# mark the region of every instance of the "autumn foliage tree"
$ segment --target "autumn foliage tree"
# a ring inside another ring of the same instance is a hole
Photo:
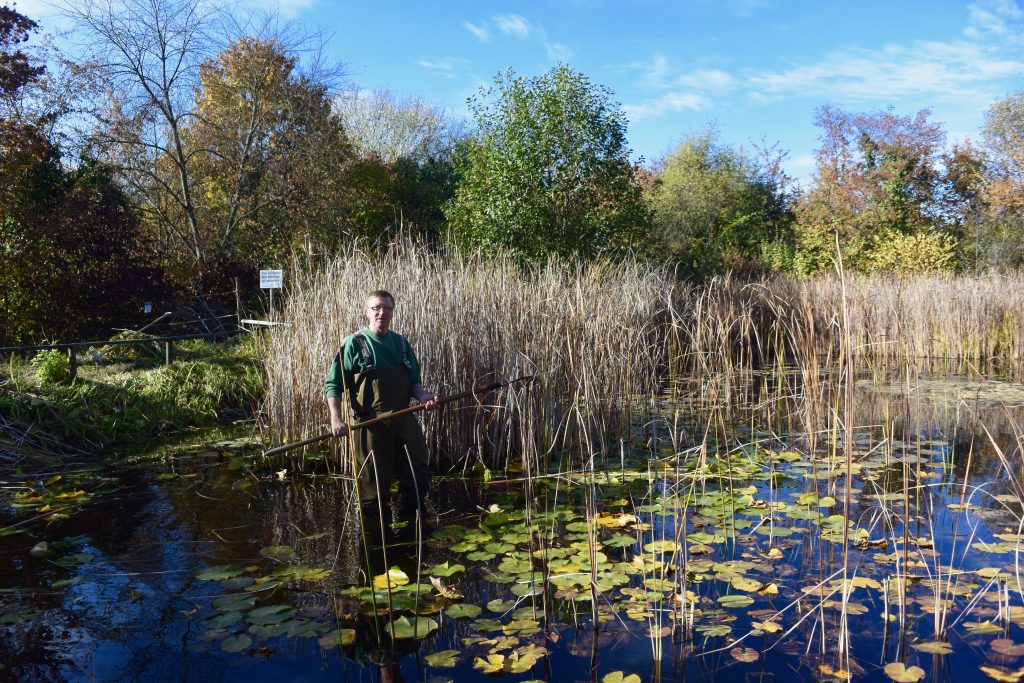
[[[307,234],[323,234],[344,222],[343,181],[350,152],[339,117],[332,110],[330,90],[326,84],[313,80],[299,71],[296,58],[279,40],[245,36],[232,41],[221,53],[201,65],[194,123],[184,130],[185,146],[194,160],[193,175],[196,187],[200,190],[197,208],[210,254],[219,261],[221,273],[226,264],[252,271],[262,262],[281,263]]]
[[[1021,235],[1024,228],[1024,91],[1016,91],[994,103],[986,113],[982,136],[983,148],[981,193],[984,215],[977,228],[975,238],[980,257],[990,266],[999,269],[1018,268],[1024,265],[1024,249],[1021,242]]]
[[[819,109],[817,122],[822,131],[813,185],[798,206],[796,265],[799,271],[810,273],[830,268],[836,257],[835,247],[837,237],[845,266],[865,270],[933,271],[953,269],[956,243],[943,218],[948,214],[947,203],[958,200],[941,190],[946,183],[940,161],[946,136],[940,125],[929,120],[930,112],[925,109],[912,116],[901,116],[890,110],[855,115],[827,105]]]
[[[19,106],[24,90],[45,72],[21,46],[36,24],[8,7],[0,7],[0,94],[3,110],[0,120],[0,321],[0,344],[24,343],[46,339],[69,341],[91,335],[108,333],[111,326],[133,319],[143,300],[157,293],[155,271],[147,265],[147,253],[140,238],[136,217],[106,166],[86,159],[70,170],[62,165],[60,150],[47,135],[50,122],[19,115],[33,108]]]

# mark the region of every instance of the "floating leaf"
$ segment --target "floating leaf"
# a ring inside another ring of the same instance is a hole
[[[512,600],[503,600],[499,598],[496,598],[486,603],[487,610],[491,612],[500,613],[506,612],[512,610],[516,605],[516,601]]]
[[[658,540],[647,543],[643,547],[645,551],[653,553],[668,554],[672,554],[678,551],[680,548],[679,544],[675,541],[665,539],[667,540]]]
[[[925,677],[924,670],[916,666],[906,667],[904,663],[900,662],[895,662],[885,665],[884,670],[887,676],[898,683],[915,683]]]
[[[246,615],[246,619],[252,624],[265,625],[274,625],[290,619],[295,616],[295,610],[289,606],[281,604],[282,605],[274,605],[258,608],[251,611]]]
[[[759,657],[759,653],[756,649],[743,647],[737,647],[730,650],[730,655],[738,661],[748,663],[756,661]]]
[[[1017,644],[1009,639],[1002,638],[993,640],[990,644],[992,650],[1001,655],[1009,657],[1017,657],[1024,656],[1024,644]]]
[[[225,611],[236,611],[248,609],[254,606],[256,601],[255,596],[244,594],[233,594],[220,597],[213,601],[213,608]]]
[[[455,574],[465,571],[465,566],[458,564],[453,565],[446,561],[446,562],[442,564],[434,565],[428,572],[434,576],[443,577],[450,577]]]
[[[215,629],[225,628],[232,625],[242,620],[242,614],[239,612],[225,612],[206,619],[203,624],[208,628]]]
[[[489,654],[484,657],[476,657],[474,660],[473,668],[481,671],[486,674],[495,674],[502,673],[504,669],[505,656],[500,654]]]
[[[321,637],[318,641],[319,646],[324,649],[328,649],[340,646],[348,646],[355,642],[356,633],[355,629],[343,628],[331,632]]]
[[[929,654],[942,655],[950,654],[954,651],[952,647],[949,643],[942,641],[928,641],[926,642],[912,643],[911,647],[915,649]]]
[[[1020,683],[1024,677],[1024,669],[1019,669],[1016,671],[1009,671],[990,666],[981,666],[980,670],[993,679],[1002,683]]]
[[[385,573],[374,577],[373,582],[373,586],[379,589],[394,588],[408,584],[410,580],[408,576],[404,571],[397,567],[392,567]]]
[[[749,592],[754,592],[759,590],[763,585],[761,582],[756,580],[745,577],[735,577],[731,579],[731,585],[738,590]]]
[[[752,605],[754,601],[750,596],[733,594],[734,595],[726,595],[718,597],[718,602],[722,607],[727,609],[732,608],[740,608]]]
[[[622,671],[617,671],[605,675],[602,679],[602,683],[641,683],[641,678],[635,674],[626,674]]]
[[[235,566],[222,566],[207,569],[199,572],[195,577],[200,580],[209,580],[218,581],[230,579],[243,573],[243,569]]]
[[[989,621],[985,621],[983,622],[968,622],[963,625],[969,631],[971,635],[984,635],[1002,633],[1003,628]]]
[[[54,561],[59,565],[68,568],[76,568],[90,562],[94,559],[94,555],[87,553],[75,553],[58,558]]]
[[[477,551],[466,554],[468,560],[476,562],[485,562],[490,560],[494,558],[495,554],[490,552],[484,551]]]
[[[603,545],[610,547],[628,547],[634,545],[636,542],[636,538],[624,534],[620,534],[612,537],[604,541],[603,540]]]
[[[458,662],[457,658],[460,653],[458,650],[444,650],[425,656],[424,658],[428,666],[443,668],[448,668],[456,666]]]
[[[400,639],[423,638],[439,628],[438,623],[429,618],[423,617],[414,617],[411,619],[403,616],[386,625],[385,629],[393,638]]]
[[[538,663],[538,658],[532,654],[520,655],[517,653],[513,653],[506,659],[504,668],[507,672],[515,674],[519,673],[523,673],[533,668]]]
[[[237,636],[226,638],[221,644],[221,649],[226,652],[233,653],[241,652],[251,646],[254,640],[249,636],[245,634],[242,634]]]
[[[483,612],[482,608],[476,605],[462,603],[450,606],[444,611],[448,616],[455,619],[471,619],[478,616]]]
[[[765,621],[761,622],[753,622],[752,624],[753,628],[769,633],[777,633],[782,631],[783,627],[779,624],[773,621]]]
[[[273,546],[265,547],[260,550],[260,554],[271,559],[283,560],[295,556],[295,551],[292,547],[284,545],[279,545],[277,546]]]

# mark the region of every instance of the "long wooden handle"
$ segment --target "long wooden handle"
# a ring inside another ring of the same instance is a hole
[[[394,418],[424,410],[426,404],[417,404],[417,405],[380,415],[376,417],[349,425],[351,431],[390,420]],[[438,399],[439,405],[496,389],[509,384],[527,379],[527,377],[523,377],[504,383],[500,382],[474,388]],[[270,449],[264,452],[263,456],[272,456],[324,440],[333,436],[333,432],[328,432],[319,435]]]

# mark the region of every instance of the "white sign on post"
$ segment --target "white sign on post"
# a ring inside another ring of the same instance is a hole
[[[283,285],[283,270],[278,269],[276,270],[260,270],[259,272],[261,289],[281,289]]]

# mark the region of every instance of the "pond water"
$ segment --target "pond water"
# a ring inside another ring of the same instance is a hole
[[[494,473],[493,478],[437,476],[425,524],[359,530],[349,481],[318,466],[301,473],[288,458],[265,464],[247,438],[168,449],[158,463],[30,477],[7,473],[0,506],[0,680],[146,680],[456,681],[493,680],[601,681],[1024,680],[1024,587],[1020,571],[1021,457],[1015,430],[1024,391],[1018,384],[933,378],[915,383],[909,395],[894,385],[861,384],[849,474],[841,434],[821,434],[812,454],[792,418],[780,410],[763,425],[752,417],[699,412],[645,420],[633,455],[599,458],[589,467],[525,480],[516,472]]]

